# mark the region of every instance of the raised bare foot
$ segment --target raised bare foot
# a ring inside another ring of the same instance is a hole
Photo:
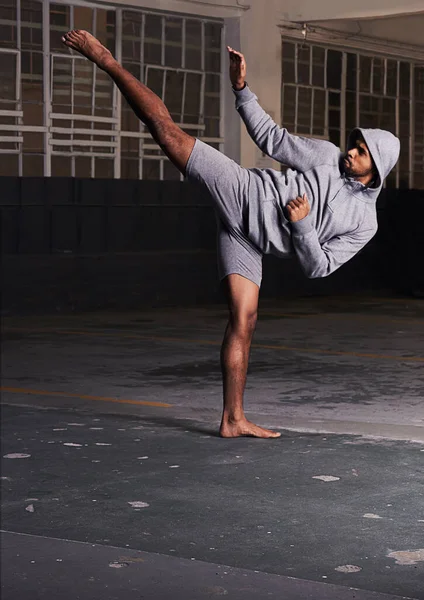
[[[114,61],[114,59],[110,51],[100,43],[101,42],[85,30],[71,30],[62,37],[62,42],[70,48],[79,52],[97,65],[99,68],[104,69]]]
[[[277,438],[281,436],[281,433],[260,427],[250,422],[246,419],[236,422],[226,421],[222,421],[219,432],[221,437],[228,438],[233,438],[245,436],[270,439],[268,438]]]

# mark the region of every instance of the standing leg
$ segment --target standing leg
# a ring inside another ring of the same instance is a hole
[[[224,404],[220,432],[221,437],[231,437],[250,436],[264,438],[274,438],[279,437],[280,433],[265,429],[250,422],[246,419],[243,408],[243,401],[251,343],[256,324],[259,293],[259,287],[248,279],[237,274],[231,274],[224,279],[229,307],[229,318],[221,350],[221,364],[223,379],[223,396]]]
[[[186,166],[195,142],[194,138],[183,131],[175,124],[162,100],[121,66],[113,57],[109,50],[102,45],[97,39],[87,32],[82,30],[73,30],[63,36],[62,40],[65,45],[79,52],[93,62],[111,77],[139,119],[146,125],[154,139],[177,168],[185,175]]]

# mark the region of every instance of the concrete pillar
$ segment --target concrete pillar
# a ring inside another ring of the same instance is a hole
[[[278,0],[263,0],[259,2],[252,2],[249,10],[243,12],[239,19],[239,38],[237,39],[234,30],[227,29],[227,43],[235,48],[239,49],[245,56],[247,67],[247,80],[252,90],[258,96],[260,104],[272,117],[276,122],[280,124],[281,102],[281,33],[277,25],[276,17]],[[261,167],[279,168],[278,164],[263,156],[253,143],[242,124],[240,138],[240,164],[246,168]],[[235,113],[234,104],[234,99],[231,99],[232,109]]]

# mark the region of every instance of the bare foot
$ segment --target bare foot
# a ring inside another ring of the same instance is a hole
[[[270,439],[268,438],[277,438],[281,436],[281,433],[266,429],[249,422],[246,418],[238,422],[222,421],[219,432],[221,437],[228,438],[233,438],[245,436]]]
[[[62,37],[62,42],[70,48],[79,52],[97,65],[100,69],[106,69],[108,65],[115,61],[110,51],[99,42],[96,38],[86,31],[82,30],[71,30]]]

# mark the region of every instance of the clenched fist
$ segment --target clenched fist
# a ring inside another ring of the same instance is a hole
[[[286,210],[289,222],[294,222],[299,221],[304,218],[308,215],[310,211],[310,206],[306,194],[303,194],[303,197],[299,196],[295,199],[290,201],[286,206]]]
[[[227,49],[229,53],[230,65],[229,70],[230,78],[232,85],[235,90],[239,90],[243,89],[245,85],[246,69],[246,63],[243,54],[239,52],[228,46],[227,45]]]

